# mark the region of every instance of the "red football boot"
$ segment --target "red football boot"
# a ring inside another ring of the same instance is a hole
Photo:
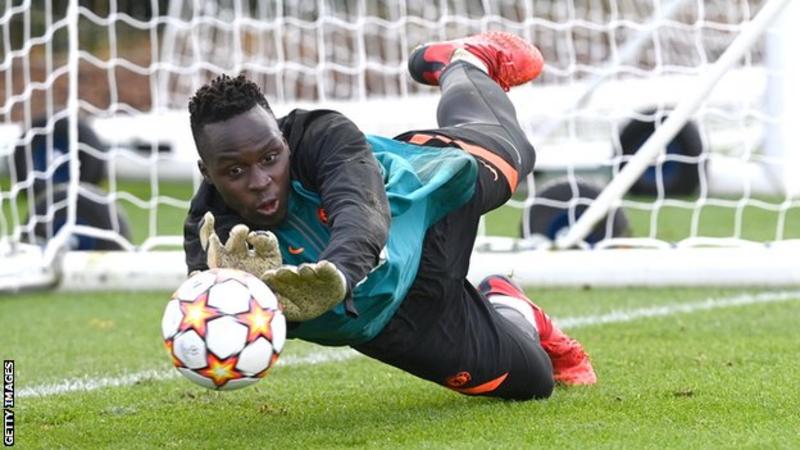
[[[486,32],[461,39],[430,43],[418,47],[412,51],[408,63],[409,72],[414,80],[423,84],[438,86],[440,74],[449,63],[456,49],[463,48],[485,63],[490,77],[494,80],[507,92],[510,87],[526,83],[536,78],[542,70],[543,62],[541,54],[537,48],[516,35],[503,32]]]
[[[528,298],[516,284],[505,276],[497,275],[492,275],[483,280],[478,287],[479,291],[487,297],[494,295],[502,295],[521,299],[527,302],[533,310],[541,345],[550,357],[553,365],[555,381],[569,385],[590,385],[596,383],[597,378],[588,356],[579,342],[569,337],[559,329],[542,309]]]

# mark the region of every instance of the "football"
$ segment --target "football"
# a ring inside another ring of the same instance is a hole
[[[286,340],[286,322],[273,292],[258,278],[246,272],[229,269],[212,269],[194,275],[181,284],[167,304],[162,319],[162,334],[165,345],[174,365],[181,374],[193,382],[209,389],[222,390],[234,390],[253,384],[265,376],[268,371],[276,362]]]

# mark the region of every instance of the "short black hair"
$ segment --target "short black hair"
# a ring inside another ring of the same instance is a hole
[[[235,78],[222,74],[198,89],[190,100],[188,105],[191,128],[196,141],[203,126],[208,124],[227,120],[251,109],[256,105],[260,105],[271,114],[273,114],[269,104],[258,85],[248,79],[243,75],[239,75]]]

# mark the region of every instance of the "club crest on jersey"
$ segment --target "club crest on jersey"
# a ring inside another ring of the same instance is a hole
[[[322,208],[321,207],[317,209],[317,214],[320,221],[322,223],[326,225],[328,224],[328,220],[329,220],[327,212]]]

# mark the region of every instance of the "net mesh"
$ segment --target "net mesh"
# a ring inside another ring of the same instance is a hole
[[[0,87],[0,236],[6,246],[20,243],[46,244],[66,221],[70,203],[77,210],[72,248],[148,249],[181,244],[181,224],[192,193],[200,181],[185,108],[190,95],[205,82],[220,73],[245,73],[260,85],[278,114],[296,107],[323,107],[343,110],[367,133],[393,135],[408,129],[435,126],[436,89],[413,82],[405,71],[408,54],[418,44],[490,30],[504,30],[524,36],[539,47],[547,63],[539,80],[510,92],[522,125],[537,149],[538,167],[506,209],[486,219],[488,233],[553,239],[569,225],[670,111],[697,78],[707,71],[766,2],[762,0],[715,1],[617,0],[526,0],[419,0],[391,1],[339,0],[258,2],[242,0],[58,1],[7,0],[0,4],[2,44]],[[800,202],[781,185],[788,153],[771,151],[765,145],[767,133],[785,120],[770,109],[770,79],[784,75],[769,64],[767,48],[775,29],[769,29],[704,101],[678,140],[667,146],[631,194],[619,200],[587,246],[765,243],[800,238]],[[78,21],[78,54],[71,61],[69,51],[69,21]],[[71,77],[77,77],[78,111],[66,107]],[[68,123],[79,120],[77,149],[69,149]],[[69,160],[80,159],[80,179],[69,173]],[[70,182],[78,194],[69,196]]]

